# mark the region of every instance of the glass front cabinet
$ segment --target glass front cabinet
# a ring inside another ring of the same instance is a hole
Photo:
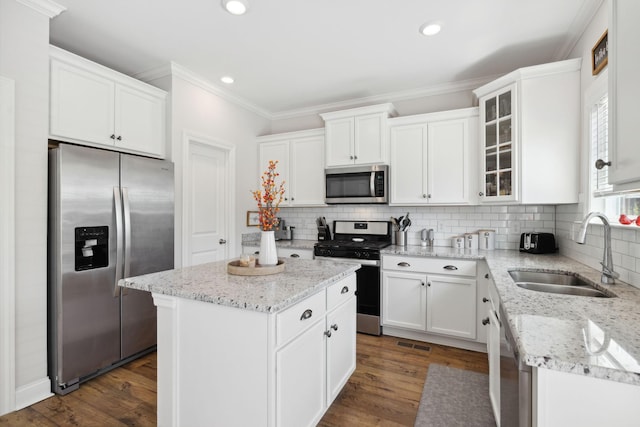
[[[510,201],[517,200],[517,173],[516,166],[517,132],[515,111],[516,99],[516,85],[514,84],[480,98],[481,136],[481,153],[482,159],[481,180],[483,184],[478,195],[485,201]]]

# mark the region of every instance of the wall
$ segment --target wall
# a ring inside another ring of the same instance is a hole
[[[435,230],[435,246],[451,246],[451,238],[466,233],[474,232],[480,229],[492,229],[496,231],[496,248],[518,250],[520,233],[526,231],[555,232],[556,206],[530,205],[522,206],[495,206],[399,207],[364,205],[341,205],[323,208],[282,208],[279,215],[290,226],[294,226],[294,238],[299,239],[317,240],[315,220],[318,216],[325,216],[328,222],[335,220],[379,220],[388,221],[391,216],[396,218],[409,213],[412,223],[408,235],[408,245],[420,245],[420,231],[424,228]]]
[[[581,220],[586,214],[589,208],[583,202],[578,204],[558,206],[557,213],[557,222],[558,236],[560,243],[561,253],[596,269],[601,270],[600,262],[603,258],[603,227],[596,220],[589,228],[585,245],[580,245],[571,240],[572,231],[578,227],[575,222]],[[614,268],[621,275],[620,279],[635,286],[640,288],[640,230],[634,226],[617,226],[612,229],[612,244]],[[583,96],[596,79],[591,72],[591,49],[608,27],[608,5],[605,1],[571,53],[571,57],[583,57],[583,65],[581,79],[581,92]],[[583,163],[581,179],[581,185],[582,191],[581,200],[587,199],[588,178],[587,174],[591,166],[588,160],[588,153],[589,141],[586,132],[587,126],[583,123],[582,129],[583,133],[581,145],[581,158]]]
[[[399,116],[404,116],[472,107],[477,105],[477,100],[473,94],[471,89],[424,96],[410,99],[393,101],[380,99],[376,100],[375,104],[379,104],[387,102],[392,102]],[[269,134],[280,133],[324,127],[324,122],[320,116],[316,113],[305,115],[297,114],[293,117],[276,119],[272,121],[271,128]],[[328,109],[323,109],[322,112],[333,111],[352,108],[365,105],[371,105],[375,103],[372,102],[358,104],[356,103],[348,107]]]
[[[240,234],[246,231],[244,216],[247,210],[254,210],[255,206],[249,191],[258,185],[258,149],[255,136],[268,132],[270,124],[269,120],[224,99],[212,91],[207,89],[206,85],[200,85],[181,77],[182,73],[168,77],[164,77],[149,82],[154,85],[170,92],[170,126],[171,132],[170,141],[171,147],[168,151],[175,164],[176,187],[175,202],[177,207],[182,205],[182,157],[184,132],[200,135],[210,140],[215,140],[236,146],[236,166],[235,225],[232,236],[227,236],[231,257],[240,252],[241,244]],[[181,225],[183,221],[181,209],[176,209],[176,237],[175,241],[176,267],[182,265],[182,240]]]
[[[16,407],[23,407],[50,395],[50,383],[47,376],[47,150],[48,124],[48,81],[49,17],[13,0],[0,0],[0,74],[15,81],[15,207],[1,207],[15,210],[15,337],[16,341],[15,362]]]

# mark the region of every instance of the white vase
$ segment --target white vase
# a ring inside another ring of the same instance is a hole
[[[275,241],[275,235],[274,231],[262,231],[261,234],[260,248],[259,259],[259,264],[265,266],[270,266],[277,265],[278,261],[277,252]]]

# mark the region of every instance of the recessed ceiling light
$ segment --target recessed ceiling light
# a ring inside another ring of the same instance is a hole
[[[430,23],[426,23],[421,26],[419,30],[420,33],[427,36],[431,36],[436,34],[440,32],[442,27],[442,24],[436,22],[432,22]]]
[[[234,15],[240,15],[245,14],[248,8],[248,4],[247,0],[222,0],[222,4],[225,10]]]
[[[224,76],[220,78],[223,83],[230,84],[234,83],[234,79],[232,77],[228,76]]]

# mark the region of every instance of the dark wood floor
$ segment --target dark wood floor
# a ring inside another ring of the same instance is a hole
[[[345,387],[319,424],[324,427],[337,426],[413,426],[429,364],[434,363],[480,372],[487,373],[488,369],[486,354],[390,337],[376,337],[358,334],[357,343],[357,369]],[[81,385],[79,389],[65,396],[55,396],[19,411],[0,417],[0,426],[156,426],[156,354],[153,353]]]

